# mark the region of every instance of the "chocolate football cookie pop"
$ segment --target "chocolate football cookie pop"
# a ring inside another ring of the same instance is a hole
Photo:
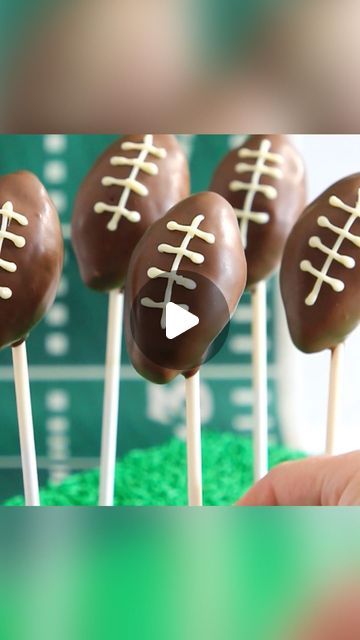
[[[287,236],[297,218],[305,206],[305,175],[303,162],[298,152],[287,137],[283,135],[253,135],[246,140],[243,145],[230,151],[220,163],[215,171],[210,188],[225,197],[233,207],[237,216],[248,267],[247,286],[251,293],[252,305],[253,365],[254,402],[254,476],[257,481],[268,472],[267,366],[266,278],[278,267]]]
[[[44,316],[54,300],[61,274],[63,261],[63,243],[59,219],[55,208],[44,187],[34,174],[24,171],[0,176],[0,348],[11,347],[12,351],[25,498],[26,506],[39,506],[39,493],[27,356],[25,342],[31,330]]]
[[[290,234],[285,249],[281,268],[280,279],[281,291],[285,307],[289,329],[293,341],[297,348],[306,353],[313,353],[327,349],[331,349],[331,360],[326,443],[326,453],[334,453],[339,401],[339,391],[344,342],[347,336],[360,323],[360,173],[342,179],[330,187],[311,204],[307,207]]]
[[[196,507],[202,505],[201,454],[200,393],[199,368],[206,358],[210,346],[228,322],[237,305],[246,283],[246,263],[235,214],[230,204],[218,194],[204,192],[187,198],[176,205],[160,220],[150,227],[135,249],[130,263],[126,286],[126,304],[125,327],[128,352],[134,366],[141,375],[154,382],[166,383],[179,374],[184,374],[186,389],[188,473],[189,504]],[[190,313],[192,329],[173,336],[170,316],[175,306]]]
[[[99,504],[109,506],[113,504],[118,419],[121,349],[123,314],[123,292],[129,261],[134,248],[148,227],[165,213],[172,205],[189,194],[189,175],[186,157],[175,137],[171,135],[140,134],[127,136],[114,142],[101,156],[87,175],[77,195],[72,223],[72,241],[82,278],[86,285],[101,292],[109,292],[109,302],[101,454]]]

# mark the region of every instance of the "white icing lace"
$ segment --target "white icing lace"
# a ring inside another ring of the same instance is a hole
[[[106,227],[111,231],[116,231],[120,220],[123,216],[129,221],[134,223],[139,222],[141,216],[139,212],[127,210],[127,202],[132,192],[143,197],[147,196],[149,192],[146,186],[139,181],[138,176],[140,171],[152,176],[157,175],[159,170],[157,165],[152,162],[146,161],[148,155],[163,159],[167,154],[166,149],[156,147],[153,142],[154,136],[150,134],[145,135],[142,143],[138,143],[126,141],[121,144],[121,149],[125,151],[137,150],[140,152],[137,158],[128,158],[124,156],[112,156],[109,163],[113,166],[128,166],[132,167],[129,177],[125,179],[119,179],[109,176],[104,176],[101,183],[105,186],[118,186],[123,188],[118,205],[113,206],[103,202],[97,202],[94,207],[94,211],[100,214],[105,212],[110,213],[114,213]]]
[[[334,261],[349,269],[356,267],[356,262],[352,257],[341,254],[339,251],[344,240],[348,240],[357,247],[360,248],[360,237],[351,233],[350,230],[353,224],[360,216],[360,188],[358,194],[358,199],[355,207],[348,206],[344,203],[335,195],[330,197],[329,204],[349,214],[349,218],[343,228],[332,224],[326,216],[320,216],[316,222],[320,227],[329,229],[336,234],[337,238],[333,246],[330,248],[324,245],[318,236],[312,236],[309,241],[309,246],[318,249],[327,256],[327,257],[321,270],[316,269],[309,260],[303,260],[300,264],[300,269],[305,272],[308,272],[317,279],[312,290],[304,301],[306,305],[311,306],[315,304],[324,283],[328,284],[335,292],[342,292],[345,287],[345,283],[341,280],[328,275],[329,269]]]
[[[25,238],[12,232],[7,231],[8,226],[13,220],[22,226],[28,226],[28,220],[24,215],[14,211],[12,202],[8,201],[0,208],[0,215],[2,216],[0,232],[0,256],[5,239],[11,242],[18,248],[23,248],[26,242]],[[0,269],[3,269],[8,272],[13,273],[17,270],[17,265],[13,262],[6,261],[0,257]],[[0,298],[4,300],[11,298],[13,293],[11,289],[7,287],[0,287]]]
[[[165,330],[166,309],[166,305],[171,302],[174,283],[193,291],[196,287],[196,282],[190,278],[177,274],[181,262],[184,257],[189,259],[195,264],[199,265],[204,262],[205,256],[201,253],[192,251],[188,249],[191,240],[196,237],[210,244],[215,244],[215,236],[211,233],[205,232],[199,229],[199,225],[205,219],[205,215],[199,214],[193,220],[190,226],[186,225],[182,225],[170,220],[167,224],[167,229],[171,231],[179,231],[186,234],[180,246],[175,246],[163,243],[158,246],[158,251],[161,253],[176,254],[170,271],[164,271],[155,267],[149,267],[147,274],[149,278],[163,278],[167,279],[167,284],[163,301],[158,302],[146,297],[141,299],[141,304],[146,307],[160,309],[162,309],[161,326]],[[188,310],[188,305],[178,305],[187,310]]]
[[[236,180],[232,181],[229,185],[229,189],[234,192],[241,191],[247,191],[243,209],[235,209],[235,212],[240,222],[240,232],[244,248],[246,248],[249,222],[253,222],[259,224],[268,224],[270,217],[268,212],[256,212],[252,210],[256,194],[263,194],[267,199],[272,200],[276,199],[278,193],[276,188],[270,185],[260,185],[261,178],[266,175],[278,179],[283,179],[283,172],[279,167],[273,166],[269,166],[265,163],[270,162],[279,165],[284,164],[284,159],[282,155],[270,152],[271,146],[271,142],[266,139],[261,142],[259,150],[250,150],[246,148],[241,148],[238,153],[240,159],[256,159],[255,163],[240,162],[235,167],[235,171],[239,174],[252,172],[251,182],[247,183]]]

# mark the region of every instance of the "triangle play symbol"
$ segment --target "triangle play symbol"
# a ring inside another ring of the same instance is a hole
[[[169,302],[166,306],[165,314],[166,330],[166,337],[169,339],[173,339],[189,330],[199,324],[199,318],[195,315],[184,309],[175,303]]]

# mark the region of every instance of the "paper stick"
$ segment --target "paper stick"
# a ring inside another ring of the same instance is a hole
[[[200,371],[189,378],[185,378],[186,404],[187,438],[187,463],[188,485],[188,502],[189,506],[202,506],[202,463],[201,440],[201,426],[200,403]]]
[[[123,317],[123,292],[113,291],[109,295],[109,301],[107,335],[103,413],[100,468],[99,506],[112,506],[114,501],[114,489],[117,441],[118,425],[119,403],[120,372]]]
[[[331,351],[330,375],[329,386],[327,422],[326,437],[326,454],[333,455],[336,451],[336,437],[338,426],[339,411],[341,391],[341,387],[344,355],[344,343],[341,343]]]
[[[25,500],[26,506],[40,506],[36,456],[32,412],[26,345],[23,341],[20,345],[12,348],[15,388],[19,431],[21,455]]]
[[[266,281],[261,281],[254,286],[252,290],[252,324],[253,346],[253,378],[254,400],[254,482],[258,481],[268,473],[268,401],[267,378],[267,316],[266,293]]]

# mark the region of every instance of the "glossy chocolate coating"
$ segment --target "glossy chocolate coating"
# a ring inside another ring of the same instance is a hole
[[[63,260],[63,242],[60,224],[57,212],[44,187],[35,175],[26,171],[21,171],[0,177],[0,208],[10,201],[14,211],[26,218],[27,224],[21,224],[13,218],[5,226],[4,214],[0,213],[1,228],[7,233],[14,234],[16,243],[26,243],[22,246],[17,246],[8,237],[4,237],[0,252],[0,259],[16,266],[16,270],[10,273],[0,263],[0,285],[2,292],[7,291],[8,299],[0,297],[0,348],[18,343],[27,337],[32,327],[40,321],[54,301],[62,270]]]
[[[285,135],[253,135],[248,138],[243,145],[229,152],[216,169],[210,186],[211,190],[217,192],[227,199],[237,212],[244,211],[245,207],[250,204],[247,210],[259,220],[268,217],[268,222],[250,220],[246,229],[239,212],[237,213],[244,246],[248,269],[247,288],[268,277],[279,265],[286,239],[293,225],[305,206],[305,174],[303,162],[299,154]],[[265,159],[265,167],[258,173],[252,168],[246,166],[258,164],[259,159],[250,154],[257,153],[267,140],[271,144],[268,153],[278,155],[280,161]],[[248,188],[234,191],[230,186],[235,182],[241,182],[248,185],[255,183],[259,185],[261,190],[252,191]],[[266,186],[270,188],[270,192],[266,194]],[[269,168],[273,175],[268,175]]]
[[[203,192],[187,198],[176,205],[160,220],[150,227],[135,249],[130,263],[125,292],[126,310],[126,338],[128,353],[137,371],[146,378],[157,383],[166,383],[180,373],[190,377],[202,363],[211,344],[227,323],[236,308],[246,283],[246,263],[236,217],[230,204],[218,194]],[[161,277],[150,278],[147,272],[155,267],[166,273],[173,269],[174,254],[159,251],[159,246],[180,247],[187,232],[183,230],[169,229],[167,225],[174,222],[189,228],[200,213],[203,217],[197,230],[214,236],[210,243],[194,234],[188,245],[187,249],[205,258],[202,263],[194,263],[188,255],[184,255],[176,273],[197,283],[195,289],[188,289],[176,283],[173,287],[170,301],[176,304],[186,304],[189,311],[199,317],[199,324],[173,340],[166,339],[165,329],[161,327],[162,310],[158,308],[148,308],[141,303],[142,290],[146,285],[146,295],[153,300],[163,302],[168,279]],[[141,350],[134,340],[134,328],[131,321],[146,348]],[[159,362],[170,362],[172,366],[162,366]]]
[[[140,150],[122,149],[122,143],[144,143],[144,134],[125,136],[115,141],[99,158],[82,183],[75,202],[72,224],[72,241],[83,281],[91,288],[101,291],[108,291],[123,288],[130,258],[134,248],[148,227],[159,218],[163,216],[170,207],[189,194],[189,176],[187,160],[181,147],[173,135],[153,135],[153,143],[157,148],[166,150],[166,157],[160,158],[149,153],[144,161],[156,168],[157,174],[148,173],[140,169],[136,178],[148,191],[148,195],[140,195],[133,190],[129,190],[126,200],[126,206],[130,212],[137,212],[141,216],[139,221],[133,222],[123,215],[119,221],[115,230],[109,230],[108,225],[114,216],[111,212],[95,213],[95,204],[101,202],[116,208],[124,194],[125,187],[118,184],[107,186],[102,183],[105,177],[109,176],[118,180],[126,180],[131,175],[132,167],[128,164],[112,165],[112,158],[121,156],[126,159],[139,160]]]
[[[307,207],[290,234],[285,248],[280,275],[281,292],[285,307],[290,332],[293,342],[300,350],[309,353],[333,348],[344,340],[349,333],[357,326],[360,320],[360,173],[341,180],[330,187],[311,204]],[[348,207],[359,209],[352,218],[351,213],[329,202],[334,195]],[[339,233],[346,225],[351,225],[347,230],[352,235],[353,241],[345,237],[339,240]],[[320,279],[308,270],[323,271],[325,277],[330,279],[330,283]],[[334,250],[336,255],[329,256],[326,248]],[[338,227],[338,233],[329,227],[329,223]],[[319,240],[324,248],[319,248]],[[347,266],[338,261],[346,262]]]

